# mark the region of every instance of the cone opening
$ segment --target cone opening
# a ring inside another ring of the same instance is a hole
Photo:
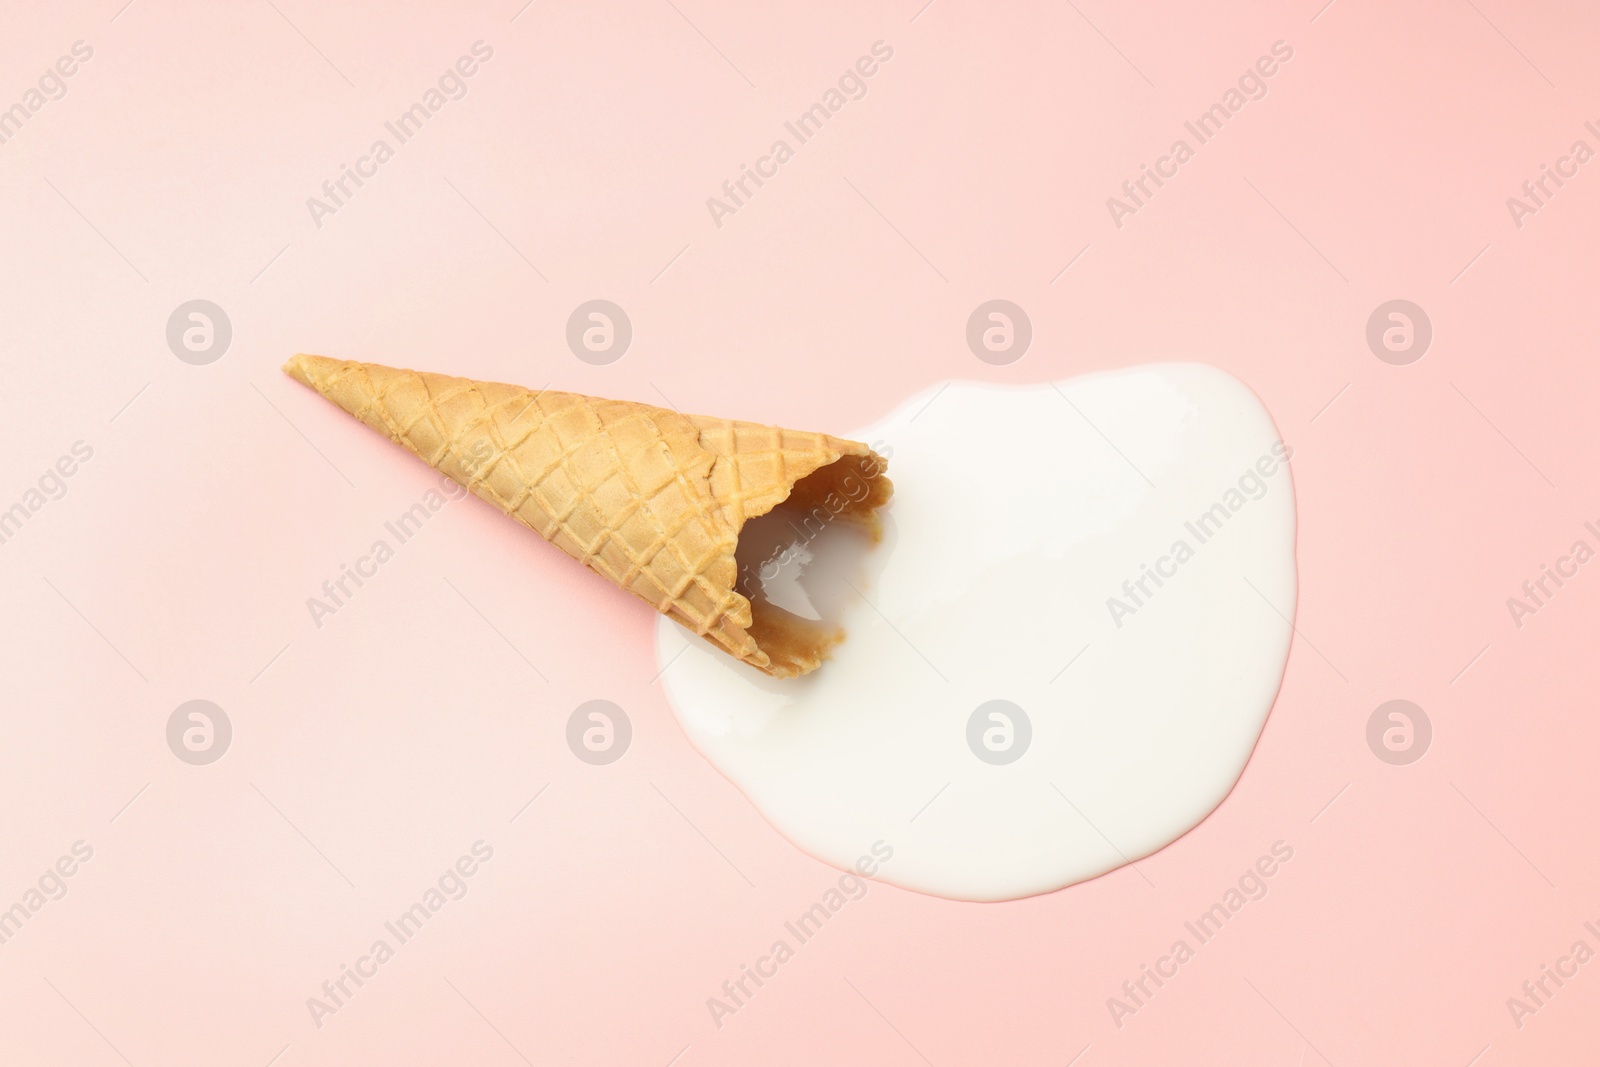
[[[785,500],[761,515],[748,519],[739,532],[737,592],[749,601],[752,621],[745,629],[770,662],[766,672],[782,679],[815,670],[846,634],[837,622],[854,593],[847,581],[859,584],[862,560],[880,536],[877,510],[889,501],[893,487],[884,475],[886,461],[869,450],[866,455],[847,455],[797,481]]]

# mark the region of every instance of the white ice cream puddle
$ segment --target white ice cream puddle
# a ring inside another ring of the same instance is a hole
[[[900,886],[957,899],[1005,900],[1068,886],[1154,852],[1192,828],[1224,798],[1244,768],[1278,689],[1287,655],[1296,594],[1293,493],[1284,448],[1260,400],[1231,375],[1201,364],[1162,364],[1025,387],[955,383],[912,399],[882,423],[854,435],[889,456],[895,491],[880,544],[863,553],[842,527],[803,541],[767,594],[793,612],[842,624],[849,636],[820,670],[798,679],[777,681],[738,663],[664,618],[658,628],[658,655],[669,700],[691,741],[791,840],[823,861],[848,869],[879,839],[895,850],[876,876]]]

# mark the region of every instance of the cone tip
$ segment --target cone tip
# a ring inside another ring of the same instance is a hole
[[[315,362],[325,358],[303,353],[297,353],[286,362],[281,368],[284,373],[305,385],[315,388],[315,384],[311,376],[311,369]]]

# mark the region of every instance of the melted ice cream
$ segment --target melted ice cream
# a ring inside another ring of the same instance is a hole
[[[912,399],[884,421],[854,436],[888,456],[895,492],[877,545],[855,528],[809,530],[780,511],[748,524],[739,546],[745,589],[801,617],[841,626],[849,634],[819,671],[778,681],[734,661],[665,618],[659,624],[658,651],[668,698],[691,741],[789,838],[816,857],[845,869],[879,839],[895,850],[876,877],[907,888],[964,900],[1010,899],[1060,888],[1153,853],[1195,825],[1221,801],[1243,770],[1278,688],[1286,660],[1296,597],[1293,491],[1283,446],[1264,407],[1245,385],[1220,370],[1197,364],[1163,364],[1025,387],[954,383]]]

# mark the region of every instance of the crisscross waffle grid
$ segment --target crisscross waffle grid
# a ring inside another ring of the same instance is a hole
[[[747,631],[752,621],[750,603],[735,590],[737,533],[746,520],[765,513],[787,496],[796,481],[847,454],[866,454],[865,446],[818,434],[702,416],[686,416],[654,406],[302,355],[290,361],[289,372],[361,420],[529,527],[602,576],[759,669],[769,670],[770,660]]]

